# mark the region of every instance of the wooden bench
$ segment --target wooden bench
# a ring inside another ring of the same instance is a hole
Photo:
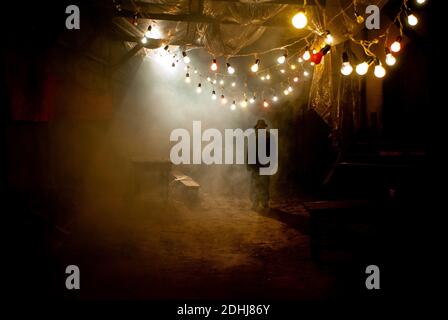
[[[188,176],[177,170],[175,170],[171,172],[171,173],[175,180],[171,182],[176,182],[180,184],[183,188],[185,192],[184,191],[183,196],[184,200],[190,201],[194,203],[198,202],[199,196],[199,191],[200,185],[195,180]]]

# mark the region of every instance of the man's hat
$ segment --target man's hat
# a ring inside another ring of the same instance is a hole
[[[268,126],[264,120],[260,119],[261,120],[258,120],[254,128],[259,129],[263,129],[268,127]]]

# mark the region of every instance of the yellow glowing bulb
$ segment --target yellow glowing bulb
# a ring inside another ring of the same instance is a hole
[[[390,49],[391,51],[396,53],[400,51],[401,49],[401,43],[398,41],[396,41],[391,44]]]
[[[212,98],[211,96],[212,100],[216,100],[217,99],[217,95],[216,94],[214,90],[212,93]]]
[[[292,90],[294,89],[290,86],[286,89],[290,92],[294,91]]]
[[[283,55],[277,58],[277,62],[280,64],[284,64],[286,60],[286,54]]]
[[[144,44],[148,43],[147,42],[147,38],[145,37],[144,37],[141,39],[141,43]]]
[[[250,99],[249,101],[252,105],[255,101],[255,97],[251,98]]]
[[[412,26],[416,26],[418,23],[418,19],[414,14],[410,14],[407,19],[409,25]]]
[[[266,77],[267,80],[270,80],[271,76],[268,74]]]
[[[311,57],[311,55],[309,51],[310,50],[306,50],[303,55],[303,57],[302,55],[303,60],[308,61]]]
[[[308,22],[307,16],[306,15],[304,11],[299,11],[297,14],[296,13],[292,19],[292,23],[294,27],[298,29],[302,29],[305,28]]]
[[[221,97],[221,102],[222,104],[226,104],[227,102],[227,100],[224,96],[223,94]]]
[[[305,77],[308,77],[309,76],[309,72],[308,71],[304,71],[304,73],[303,73]]]
[[[299,78],[298,77],[294,77],[293,81],[297,83],[299,80]]]
[[[325,43],[329,45],[331,45],[332,44],[334,40],[332,35],[328,32],[325,38]]]
[[[263,105],[265,108],[269,107],[269,103],[265,100],[264,99]]]
[[[424,0],[416,0],[416,3],[420,5],[422,5],[426,3],[428,1]]]
[[[251,66],[251,71],[255,73],[256,72],[259,70],[259,60],[257,59],[255,63]]]
[[[283,91],[284,95],[289,95],[290,91],[287,89],[286,89]]]
[[[296,68],[296,64],[295,66],[294,64],[289,67],[293,70],[297,69]]]
[[[278,100],[278,97],[276,96],[275,96],[271,99],[275,102],[279,101]]]
[[[350,62],[343,62],[341,69],[341,73],[346,76],[350,75],[353,71],[353,67],[351,66]]]
[[[396,58],[390,53],[389,52],[386,56],[386,57],[385,61],[387,65],[392,66],[396,64]]]
[[[213,71],[217,71],[218,67],[216,60],[217,59],[213,59],[211,66],[211,70]]]
[[[380,64],[378,64],[377,66],[376,64],[374,71],[374,75],[378,78],[382,78],[386,75],[386,71],[384,67]]]
[[[236,104],[234,100],[230,107],[231,110],[235,110],[236,108]]]
[[[241,102],[241,106],[242,108],[246,108],[248,104],[247,101],[247,100],[248,99],[244,100]]]
[[[364,75],[368,72],[369,66],[370,65],[366,62],[365,62],[358,64],[356,67],[356,73],[359,75]]]

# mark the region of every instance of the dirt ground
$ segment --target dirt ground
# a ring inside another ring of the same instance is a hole
[[[272,298],[309,300],[330,298],[334,293],[334,279],[328,271],[314,263],[309,256],[309,237],[272,216],[252,211],[248,200],[224,196],[201,195],[201,204],[190,208],[180,201],[172,201],[166,206],[141,196],[127,202],[121,199],[97,199],[71,226],[70,234],[56,250],[61,264],[75,264],[79,266],[82,274],[80,298],[119,299],[199,299]],[[291,205],[277,204],[290,214],[304,214],[303,208],[296,204]]]

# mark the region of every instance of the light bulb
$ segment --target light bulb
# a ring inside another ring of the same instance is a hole
[[[280,69],[280,71],[283,75],[285,72],[285,70],[284,69]]]
[[[399,36],[396,41],[391,44],[390,49],[393,52],[398,53],[401,49],[401,37]]]
[[[299,63],[303,63],[303,58],[301,57],[299,57],[298,60]]]
[[[279,101],[278,100],[278,97],[277,96],[273,96],[272,100],[275,102]]]
[[[426,0],[416,0],[416,2],[418,5],[422,5],[426,3],[428,1]]]
[[[248,104],[248,103],[247,99],[246,99],[242,101],[240,105],[241,105],[242,108],[246,108]]]
[[[187,73],[185,78],[185,82],[188,83],[192,82],[191,81],[189,73]]]
[[[382,78],[386,75],[386,71],[384,67],[382,66],[380,62],[378,62],[378,63],[375,67],[374,71],[374,75],[378,78]]]
[[[296,76],[297,77],[294,77],[293,81],[297,83],[299,80],[300,79]]]
[[[286,89],[283,91],[284,95],[289,95],[290,91],[287,89]]]
[[[294,91],[292,90],[294,89],[290,86],[286,89],[290,92]]]
[[[294,27],[298,29],[302,29],[305,28],[308,22],[307,16],[303,10],[301,10],[297,14],[296,13],[292,19],[292,23]]]
[[[151,34],[152,26],[150,25],[145,33],[145,35],[143,35],[147,38],[150,38]]]
[[[210,77],[207,77],[207,81],[211,82],[212,81]]]
[[[291,70],[295,70],[296,69],[296,65],[293,64],[290,66]]]
[[[311,55],[308,49],[304,52],[304,53],[302,57],[304,59],[302,60],[308,61],[311,57]]]
[[[212,91],[212,97],[211,95],[212,100],[216,100],[217,99],[216,92],[214,91]]]
[[[189,64],[191,61],[192,60],[188,57],[186,52],[184,50],[182,53],[183,57],[183,60],[185,64]]]
[[[235,69],[228,63],[227,64],[227,71],[229,74],[233,74],[235,73]]]
[[[390,52],[386,54],[386,57],[385,61],[388,66],[392,66],[396,64],[396,59]]]
[[[351,66],[350,62],[346,61],[348,62],[343,62],[342,65],[341,69],[341,73],[346,76],[350,75],[353,71],[353,67]]]
[[[265,100],[264,99],[263,105],[265,108],[269,107],[269,103]]]
[[[410,14],[409,16],[408,14],[407,21],[410,26],[416,26],[418,23],[418,19],[414,14]]]
[[[199,95],[202,91],[202,88],[201,83],[199,83],[197,89],[196,87],[196,91]]]
[[[368,72],[369,66],[370,65],[366,62],[365,62],[358,64],[356,67],[356,73],[359,75],[364,75]]]
[[[236,105],[235,101],[233,101],[230,107],[231,110],[235,110],[236,109]]]
[[[250,99],[249,101],[252,105],[255,101],[255,96],[251,98]]]
[[[272,77],[268,74],[266,77],[267,80],[270,80],[271,78]]]
[[[258,59],[257,58],[255,62],[251,67],[251,71],[255,73],[256,72],[259,70],[259,66],[260,60]]]
[[[308,71],[304,71],[304,73],[303,73],[305,77],[308,77],[309,76],[309,72]]]
[[[217,80],[215,78],[212,82],[213,84],[217,84]]]
[[[218,67],[216,59],[213,59],[211,66],[211,70],[213,71],[217,71]]]
[[[261,76],[260,80],[261,79],[263,81],[266,79],[265,76]]]
[[[148,43],[147,42],[147,38],[145,37],[144,37],[141,39],[141,43],[144,44]]]
[[[334,44],[333,43],[334,40],[333,37],[329,31],[327,31],[325,39],[325,43],[328,45]]]
[[[236,85],[235,81],[234,83],[233,81],[231,84],[232,87],[235,87]]]
[[[284,64],[286,60],[287,54],[283,54],[283,55],[277,58],[277,62],[280,64]]]
[[[227,102],[227,100],[224,95],[221,95],[221,102],[222,104],[226,104]]]
[[[219,84],[220,82],[220,85],[224,85],[224,80],[220,80]]]

